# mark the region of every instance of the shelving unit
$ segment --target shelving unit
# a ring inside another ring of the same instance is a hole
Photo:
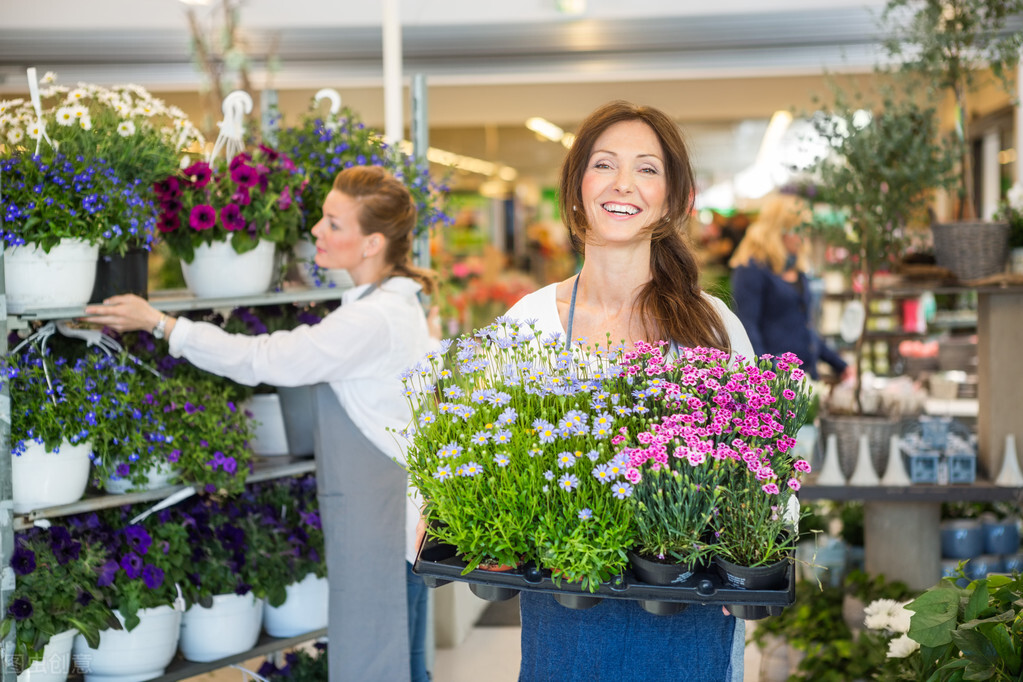
[[[0,457],[0,605],[5,607],[15,586],[14,575],[8,564],[13,551],[13,531],[28,528],[38,520],[58,517],[141,502],[163,500],[192,486],[171,486],[148,491],[118,495],[100,495],[86,498],[75,503],[42,509],[15,516],[12,509],[11,468],[10,457]],[[159,310],[173,312],[337,300],[345,290],[335,287],[313,288],[287,285],[283,290],[253,296],[199,299],[183,290],[151,292],[150,303]],[[179,658],[172,663],[165,675],[157,679],[163,681],[184,679],[251,658],[271,653],[324,636],[326,628],[295,637],[282,639],[264,636],[253,649],[234,656],[207,663],[192,663]],[[84,306],[46,309],[7,309],[1,258],[0,261],[0,353],[7,354],[7,335],[10,331],[27,328],[33,321],[76,319],[85,316]],[[316,460],[279,457],[261,459],[246,481],[255,482],[316,472]],[[0,442],[10,443],[10,400],[5,385],[0,391]],[[13,669],[2,663],[6,658],[5,653],[13,644],[13,633],[0,643],[0,682],[17,682]]]

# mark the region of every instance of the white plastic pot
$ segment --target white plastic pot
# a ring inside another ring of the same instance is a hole
[[[44,648],[42,659],[34,663],[27,669],[17,676],[17,682],[63,682],[68,678],[72,656],[72,647],[77,631],[69,630],[53,636]]]
[[[99,247],[80,239],[63,239],[48,252],[31,244],[4,249],[4,265],[7,307],[9,313],[20,313],[28,310],[83,306],[89,301],[95,281]]]
[[[286,586],[286,600],[280,607],[274,607],[267,604],[263,614],[263,626],[267,634],[274,637],[292,637],[322,628],[327,627],[329,589],[327,577],[319,578],[310,572],[302,581]]]
[[[254,250],[241,254],[236,253],[228,241],[200,245],[195,250],[192,263],[181,262],[182,272],[188,289],[198,298],[233,297],[262,294],[269,290],[273,275],[275,244],[262,239]]]
[[[244,652],[252,648],[258,640],[262,620],[263,600],[256,598],[251,592],[245,595],[225,594],[213,596],[213,606],[207,609],[195,604],[185,612],[181,621],[179,648],[185,659],[196,662],[207,662]]]
[[[270,394],[255,394],[243,404],[243,410],[251,412],[253,421],[258,422],[255,426],[253,438],[250,443],[254,454],[265,456],[280,456],[289,454],[288,443],[280,400],[277,393]]]
[[[13,512],[21,514],[37,509],[77,502],[84,493],[89,480],[91,443],[82,443],[72,446],[65,441],[58,447],[59,453],[48,452],[43,444],[30,443],[22,455],[11,455],[12,463]]]
[[[103,485],[105,492],[112,494],[124,494],[130,492],[137,492],[157,489],[170,485],[170,480],[178,473],[169,463],[155,463],[146,470],[147,478],[143,484],[136,485],[131,482],[130,478],[112,477],[107,478]]]
[[[162,606],[139,610],[140,623],[131,631],[109,629],[101,631],[99,647],[92,649],[80,633],[74,640],[73,651],[76,663],[83,672],[86,682],[132,682],[151,679],[161,676],[174,657],[177,650],[182,612],[169,606]],[[120,612],[115,610],[115,614],[123,626],[124,619]]]

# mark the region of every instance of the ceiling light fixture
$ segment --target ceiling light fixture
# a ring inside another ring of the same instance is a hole
[[[553,142],[561,142],[565,135],[564,130],[556,125],[541,117],[530,117],[525,123],[526,127],[532,131]]]
[[[500,164],[462,155],[432,147],[428,147],[426,156],[428,161],[460,170],[490,177],[496,176],[503,180],[510,182],[515,180],[518,174],[516,169]],[[406,154],[413,155],[413,146],[411,142],[404,140],[397,145]]]

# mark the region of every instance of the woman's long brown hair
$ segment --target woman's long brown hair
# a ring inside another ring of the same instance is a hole
[[[599,108],[582,123],[562,168],[560,181],[561,217],[569,229],[574,247],[582,252],[588,227],[584,211],[575,209],[582,206],[582,181],[589,164],[589,159],[597,139],[610,127],[620,122],[640,121],[648,125],[660,141],[666,171],[667,205],[665,218],[650,227],[651,250],[650,263],[652,278],[639,292],[637,306],[648,341],[671,340],[682,346],[716,347],[730,353],[730,341],[723,321],[708,298],[703,295],[699,283],[699,268],[687,238],[685,228],[693,208],[695,184],[688,150],[678,125],[660,110],[616,100]]]

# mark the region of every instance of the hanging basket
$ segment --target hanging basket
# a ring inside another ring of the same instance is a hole
[[[196,248],[192,263],[180,262],[187,288],[198,298],[236,297],[262,294],[269,290],[273,278],[275,245],[262,239],[254,250],[241,254],[236,253],[229,241],[201,245]]]
[[[95,280],[99,247],[80,239],[63,239],[47,252],[33,244],[4,248],[4,271],[8,312],[21,313],[31,309],[39,309],[82,306],[88,302]]]
[[[1009,223],[991,223],[978,221],[935,224],[931,227],[937,264],[951,271],[957,279],[965,281],[975,280],[1004,271],[1008,255]]]

